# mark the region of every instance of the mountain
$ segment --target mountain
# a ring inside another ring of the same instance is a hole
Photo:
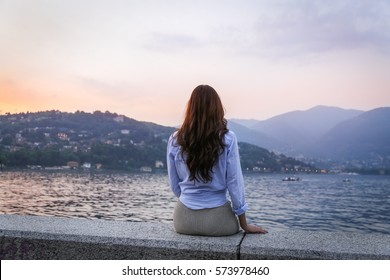
[[[361,114],[353,118],[340,123],[330,130],[316,143],[312,146],[311,153],[318,156],[341,160],[359,160],[372,161],[379,165],[387,164],[390,167],[390,107],[384,107],[375,109]]]
[[[235,130],[239,139],[248,143],[254,144],[274,151],[278,153],[284,153],[293,156],[308,155],[308,147],[319,139],[332,128],[339,123],[357,116],[364,112],[357,110],[348,110],[335,107],[321,106],[316,107],[303,111],[294,111],[279,115],[262,121],[235,119],[229,120],[229,124],[234,132]]]
[[[298,145],[316,140],[337,124],[341,122],[352,118],[364,112],[363,111],[355,110],[347,110],[335,107],[318,106],[305,111],[296,111],[290,112],[262,121],[260,121],[253,126],[252,129],[259,131],[277,139],[283,143]]]
[[[275,139],[261,132],[248,128],[245,126],[237,123],[229,119],[228,124],[228,129],[232,130],[237,136],[238,141],[249,143],[257,146],[269,149],[276,149],[278,146],[278,140]]]
[[[237,137],[248,143],[254,144],[267,149],[290,156],[309,159],[317,165],[325,167],[336,166],[340,167],[346,166],[367,169],[381,169],[390,167],[390,115],[388,107],[379,108],[366,112],[358,110],[347,110],[335,107],[318,106],[305,111],[293,111],[253,124],[253,120],[236,120],[240,125],[230,121],[232,129],[236,131]]]
[[[167,140],[175,128],[163,126],[152,123],[139,121],[114,113],[97,111],[91,114],[78,111],[74,113],[68,113],[57,111],[48,111],[44,112],[0,115],[0,166],[21,167],[32,166],[36,168],[41,167],[64,166],[72,167],[83,166],[97,166],[107,169],[136,170],[147,167],[146,169],[165,169]],[[232,130],[238,131],[244,135],[239,141],[241,160],[244,170],[267,172],[293,171],[297,170],[310,172],[314,167],[289,157],[278,155],[256,146],[242,142],[250,138],[272,141],[259,132],[253,131],[230,122]],[[249,130],[249,134],[245,135],[244,130]]]
[[[230,121],[243,126],[249,128],[253,127],[255,125],[259,122],[259,120],[251,119],[236,119],[232,118],[234,119],[229,119],[229,121]]]
[[[93,114],[84,112],[68,113],[57,111],[45,111],[47,112],[10,114],[0,116],[0,161],[8,166],[23,167],[28,165],[35,166],[64,166],[73,161],[72,166],[88,163],[92,165],[100,164],[107,169],[138,169],[143,166],[153,167],[165,162],[166,154],[166,144],[169,136],[175,129],[151,123],[138,121],[115,113],[95,111]]]
[[[258,147],[258,146],[242,142],[239,142],[240,156],[241,166],[244,171],[254,171],[267,173],[270,172],[288,172],[286,173],[295,172],[319,172],[319,170],[311,165],[295,159],[291,157],[287,157],[282,154],[278,155],[263,148]]]

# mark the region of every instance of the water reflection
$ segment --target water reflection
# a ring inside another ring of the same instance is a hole
[[[0,187],[0,196],[1,200],[0,213],[15,214],[47,215],[69,217],[78,217],[136,221],[152,221],[167,222],[171,221],[175,198],[171,195],[165,174],[143,174],[101,173],[97,174],[83,173],[41,172],[2,172],[0,176],[1,180]]]
[[[23,171],[19,172],[0,172],[0,213],[5,214],[43,215],[131,221],[148,221],[170,223],[176,199],[169,189],[167,174],[86,173],[80,172],[35,172]],[[351,182],[343,182],[340,176],[321,175],[303,176],[301,182],[283,182],[280,175],[245,174],[247,200],[250,207],[248,214],[250,221],[260,224],[270,230],[279,230],[292,229],[374,233],[390,233],[390,177],[358,176]]]
[[[252,221],[263,221],[263,225],[277,230],[286,229],[319,230],[324,231],[363,232],[370,233],[375,232],[390,233],[390,206],[388,202],[390,197],[390,178],[377,176],[358,176],[352,181],[348,183],[343,182],[341,176],[319,175],[305,176],[301,182],[280,182],[274,175],[264,176],[260,179],[258,175],[246,175],[248,203],[253,206],[249,215]]]

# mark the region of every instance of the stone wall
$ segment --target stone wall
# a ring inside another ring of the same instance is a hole
[[[241,232],[233,236],[216,237],[189,236],[177,234],[173,229],[172,224],[112,221],[36,216],[0,215],[0,259],[123,259],[294,259],[390,259],[390,235],[296,231],[279,231],[271,232],[265,235],[251,235]]]

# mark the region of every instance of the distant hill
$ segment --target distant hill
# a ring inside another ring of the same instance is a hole
[[[347,110],[335,107],[318,106],[305,111],[296,111],[290,112],[262,121],[260,121],[253,126],[252,129],[259,131],[277,139],[281,142],[297,145],[310,141],[314,141],[316,140],[340,122],[350,119],[364,112],[363,111],[355,110]]]
[[[237,137],[244,139],[243,141],[280,153],[299,158],[309,158],[317,162],[339,162],[339,166],[352,166],[364,168],[390,168],[390,155],[389,151],[390,139],[390,107],[379,108],[366,112],[358,110],[347,110],[335,107],[319,106],[305,111],[295,111],[276,116],[267,120],[259,121],[253,125],[253,121],[245,122],[241,120],[237,120],[240,124],[251,125],[253,127],[241,126],[231,121],[232,130],[236,130]]]
[[[45,112],[0,115],[0,163],[13,167],[21,167],[32,166],[36,168],[58,166],[101,166],[105,169],[140,170],[166,169],[166,148],[168,138],[176,128],[163,126],[152,123],[139,121],[114,113],[97,111],[93,113],[80,112],[68,113],[57,111],[47,111]],[[267,137],[261,133],[230,123],[234,132],[239,131],[244,136],[239,139],[241,160],[244,170],[264,172],[291,172],[296,170],[305,171],[314,170],[312,166],[289,157],[278,155],[256,146],[244,143],[248,138],[258,139],[260,145]],[[245,137],[244,133],[245,129],[249,131]],[[272,138],[266,140],[272,142]]]
[[[306,154],[308,146],[322,137],[327,132],[340,122],[350,119],[364,112],[357,110],[348,110],[335,107],[321,106],[316,107],[303,111],[294,111],[279,115],[266,120],[261,121],[234,119],[230,120],[232,123],[232,130],[236,129],[238,137],[242,137],[243,141],[281,153],[285,153],[294,156]],[[233,124],[237,122],[241,127],[236,125],[233,129]]]
[[[229,122],[233,122],[235,123],[251,129],[253,126],[259,122],[259,120],[251,119],[238,119],[232,118],[234,119],[229,119]]]
[[[232,120],[228,120],[228,128],[233,131],[234,131],[237,136],[238,140],[239,141],[249,143],[261,147],[269,149],[277,149],[280,144],[277,140],[259,131],[254,130],[247,127],[243,125],[237,123]]]
[[[242,169],[245,171],[254,171],[267,173],[270,172],[284,172],[288,173],[303,172],[318,172],[317,168],[311,165],[295,159],[291,157],[287,157],[282,154],[278,155],[265,149],[248,143],[240,142],[239,144],[241,163]]]
[[[318,142],[314,144],[311,153],[323,157],[328,157],[341,160],[368,160],[376,162],[378,165],[387,163],[390,167],[390,106],[383,108],[378,108],[361,114],[355,117],[338,124],[324,135]]]
[[[99,164],[108,169],[138,169],[143,166],[154,167],[158,161],[165,165],[166,151],[166,141],[175,128],[135,120],[115,113],[97,111],[92,114],[78,111],[74,113],[68,113],[57,111],[46,111],[35,113],[9,114],[0,116],[0,160],[8,166],[23,167],[28,165],[45,167],[56,166],[64,166],[71,162],[75,162],[80,165],[86,163],[93,165]]]

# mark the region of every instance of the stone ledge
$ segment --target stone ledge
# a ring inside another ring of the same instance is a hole
[[[36,216],[0,215],[0,259],[236,259],[239,245],[243,237],[243,233],[232,236],[224,237],[203,237],[180,235],[174,231],[172,225],[157,223],[112,221]]]
[[[246,235],[241,245],[240,252],[241,259],[281,259],[285,260],[290,259],[346,259],[350,260],[357,259],[390,259],[390,235],[378,234],[364,234],[348,233],[326,232],[300,231],[285,231],[281,232],[272,232],[260,237],[252,235]]]
[[[36,216],[0,215],[0,259],[139,259],[308,259],[390,259],[390,235],[317,232],[303,231],[292,231],[274,232],[264,235],[251,235],[240,233],[232,236],[222,237],[207,237],[180,235],[175,232],[171,224],[139,222],[127,222]]]

